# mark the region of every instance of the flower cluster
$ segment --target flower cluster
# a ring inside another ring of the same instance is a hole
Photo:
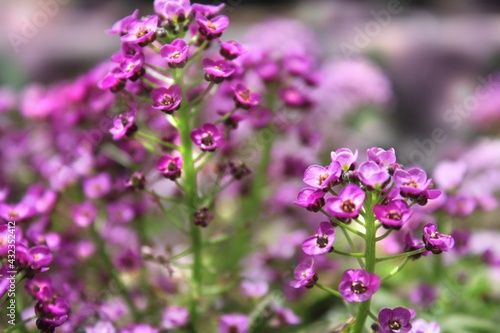
[[[314,235],[304,240],[302,244],[302,251],[310,257],[296,267],[294,280],[289,285],[295,288],[317,286],[349,302],[365,303],[377,292],[382,282],[397,273],[399,269],[381,279],[375,272],[376,262],[399,258],[415,258],[420,255],[435,254],[450,250],[454,245],[454,240],[451,236],[440,233],[436,224],[431,222],[422,226],[422,241],[416,241],[408,234],[409,239],[404,252],[396,256],[376,257],[376,243],[383,240],[394,231],[398,231],[408,223],[414,212],[414,205],[423,206],[441,195],[441,191],[433,188],[432,179],[428,178],[424,170],[415,167],[408,169],[397,163],[394,149],[386,150],[374,147],[367,150],[367,161],[358,162],[358,151],[341,148],[331,153],[331,160],[328,166],[313,165],[305,169],[303,181],[307,186],[300,191],[294,204],[313,212],[320,212],[327,217],[328,221],[320,223]],[[337,291],[325,287],[318,283],[319,278],[314,265],[315,259],[328,253],[356,257],[361,267],[344,271]],[[379,314],[380,332],[409,332],[411,328],[409,311],[400,307],[394,310],[384,309]],[[342,230],[354,253],[337,250],[334,245],[338,228]],[[365,243],[365,253],[357,253],[349,234],[359,236]],[[360,307],[356,326],[361,328],[367,316],[367,309]],[[377,231],[381,228],[388,230],[383,235]]]

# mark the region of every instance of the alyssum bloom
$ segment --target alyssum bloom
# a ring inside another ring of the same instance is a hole
[[[317,229],[316,234],[306,239],[302,244],[302,248],[304,252],[309,255],[317,255],[326,253],[333,249],[333,244],[335,240],[335,230],[332,225],[328,222],[321,222]]]
[[[412,325],[410,324],[411,316],[411,312],[407,309],[402,307],[398,307],[393,309],[383,308],[380,312],[378,316],[380,327],[379,333],[408,333],[412,329]]]
[[[295,280],[291,281],[289,285],[294,288],[302,288],[300,287],[312,288],[317,280],[317,276],[315,272],[314,261],[312,258],[310,258],[298,265],[294,271]]]
[[[437,224],[432,223],[427,223],[422,227],[423,236],[422,238],[424,242],[426,249],[434,254],[438,254],[444,251],[450,250],[454,245],[454,239],[449,235],[441,234],[438,230]]]
[[[153,89],[151,93],[151,97],[153,101],[152,107],[168,114],[172,114],[175,110],[179,109],[182,98],[182,88],[178,85],[173,85],[168,88],[162,87]]]
[[[178,38],[173,40],[170,44],[164,45],[161,49],[161,54],[162,58],[166,60],[170,68],[183,68],[187,61],[189,46],[183,39]]]
[[[157,163],[157,168],[160,173],[167,179],[174,180],[180,177],[181,173],[182,165],[182,161],[180,157],[174,157],[169,155],[165,155],[160,157]]]
[[[191,137],[192,141],[204,151],[214,151],[222,144],[223,138],[222,134],[221,134],[216,126],[212,124],[207,123],[198,128],[193,129],[191,133]]]
[[[390,228],[398,230],[404,225],[412,215],[413,211],[409,207],[405,200],[395,200],[390,202],[385,206],[379,204],[375,205],[373,209],[375,217],[382,223],[384,227],[388,229]]]
[[[327,191],[333,186],[337,183],[342,172],[341,165],[337,161],[333,161],[328,167],[324,167],[317,165],[313,165],[307,168],[304,174],[303,180],[305,184],[317,189],[321,189]]]
[[[370,273],[362,269],[355,270],[349,269],[344,272],[341,279],[341,283],[339,285],[339,292],[346,301],[351,302],[363,302],[369,299],[378,289],[381,283],[380,279],[376,274]]]
[[[306,208],[308,211],[317,212],[326,204],[324,198],[325,192],[320,189],[308,188],[304,188],[298,193],[297,200],[292,203],[298,206]]]
[[[359,212],[363,205],[366,195],[364,191],[360,189],[357,185],[350,184],[343,188],[339,195],[335,197],[331,197],[326,200],[325,210],[330,214],[335,217],[339,219],[345,219],[356,218],[359,214]]]

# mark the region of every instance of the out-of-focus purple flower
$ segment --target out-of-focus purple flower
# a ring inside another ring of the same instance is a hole
[[[341,165],[343,172],[347,171],[351,169],[355,166],[358,155],[358,150],[357,150],[353,153],[350,149],[346,148],[340,148],[333,152],[333,150],[330,155],[331,158],[331,162],[336,161]]]
[[[411,318],[411,312],[407,309],[402,307],[398,307],[393,309],[384,308],[379,312],[378,319],[380,326],[379,333],[408,333],[413,328],[410,322]]]
[[[440,333],[440,328],[438,323],[436,322],[429,322],[429,323],[422,319],[417,319],[413,322],[412,327],[412,329],[410,333]]]
[[[129,24],[128,33],[120,38],[123,42],[134,43],[139,45],[144,46],[155,40],[155,32],[158,26],[158,15],[151,15],[151,16],[136,20]]]
[[[390,180],[390,176],[388,172],[385,168],[381,167],[373,161],[366,161],[361,164],[358,169],[358,175],[361,181],[367,188],[372,189],[381,190],[388,184]]]
[[[15,92],[7,88],[4,88],[0,87],[0,114],[6,111],[8,111],[12,109],[16,106],[17,98]]]
[[[131,15],[127,16],[113,24],[112,28],[106,31],[108,34],[125,35],[128,33],[128,29],[131,23],[135,21],[138,17],[139,11],[137,8]]]
[[[477,202],[474,197],[466,194],[457,194],[455,195],[450,195],[448,196],[444,207],[447,212],[452,216],[460,216],[462,217],[471,215],[477,207]]]
[[[114,68],[104,76],[104,78],[100,81],[99,81],[97,85],[100,89],[107,90],[109,89],[112,92],[116,92],[124,88],[126,84],[126,80],[122,78],[119,78],[118,75],[120,75],[121,71],[119,68]]]
[[[323,254],[328,252],[332,249],[335,238],[335,230],[332,225],[328,222],[321,222],[317,229],[316,234],[306,239],[302,244],[302,250],[308,255],[318,255]]]
[[[98,322],[91,326],[86,327],[85,330],[86,333],[117,333],[117,332],[112,323],[108,321],[98,321]]]
[[[407,252],[411,252],[417,250],[422,249],[426,246],[425,245],[421,240],[415,238],[409,233],[408,232],[405,236],[405,244],[404,251]],[[424,252],[422,253],[421,253],[410,256],[413,260],[420,258],[421,255],[425,256],[429,255],[430,252]]]
[[[242,45],[237,42],[233,40],[231,40],[224,42],[220,42],[220,53],[225,59],[232,60],[236,58],[243,53],[243,49]]]
[[[312,103],[311,99],[302,92],[295,86],[291,86],[279,90],[278,94],[285,105],[289,107],[302,108],[309,107]]]
[[[183,68],[187,61],[189,46],[183,39],[179,38],[175,39],[169,44],[164,45],[161,49],[161,55],[168,63],[169,67],[174,68]]]
[[[297,200],[292,203],[298,206],[305,208],[310,211],[314,212],[318,212],[325,204],[324,196],[325,192],[320,189],[308,188],[304,188],[298,193]]]
[[[426,284],[420,284],[417,288],[413,289],[409,296],[410,301],[414,304],[427,308],[431,307],[437,298],[438,296],[438,291],[436,287],[432,285]]]
[[[251,106],[255,106],[260,103],[261,99],[260,94],[250,91],[244,84],[239,83],[233,88],[234,94],[234,99],[237,106],[243,109],[249,109]]]
[[[118,115],[114,117],[113,122],[113,127],[109,130],[114,140],[119,140],[126,136],[130,136],[137,131],[138,128],[135,124],[135,118],[138,110],[132,109],[130,112],[124,113]]]
[[[124,200],[119,200],[114,202],[108,203],[106,208],[108,217],[108,221],[112,223],[124,223],[122,224],[128,223],[134,219],[135,215],[134,207],[131,203]]]
[[[391,228],[399,230],[403,224],[407,222],[410,217],[412,216],[413,212],[409,207],[407,203],[403,200],[395,200],[389,202],[386,206],[378,204],[374,206],[374,214],[377,219],[382,223],[385,228]]]
[[[454,229],[451,234],[451,237],[454,239],[455,243],[453,249],[453,250],[459,254],[463,255],[468,253],[469,249],[469,244],[471,237],[471,231],[467,229]]]
[[[271,307],[271,310],[274,314],[270,321],[270,327],[279,327],[283,325],[296,325],[301,323],[301,319],[289,308],[283,307],[277,304],[273,304]]]
[[[28,293],[34,298],[38,301],[42,302],[46,302],[52,299],[54,295],[54,293],[51,279],[49,277],[36,275],[33,279],[27,279],[25,284],[25,288]]]
[[[262,297],[267,294],[268,290],[269,290],[269,286],[268,282],[262,280],[258,281],[258,280],[254,281],[250,280],[245,280],[241,282],[240,286],[240,290],[243,295],[250,298],[257,298]]]
[[[73,207],[72,212],[73,219],[76,225],[83,227],[87,227],[93,223],[97,217],[98,211],[97,207],[90,201],[86,201]]]
[[[294,271],[294,276],[295,280],[293,280],[288,284],[294,288],[300,288],[304,287],[308,288],[312,288],[317,280],[317,276],[315,270],[314,261],[311,257],[297,266]]]
[[[427,199],[435,199],[441,194],[441,190],[430,189],[432,183],[432,179],[427,179],[427,175],[422,169],[418,168],[412,168],[408,170],[399,169],[395,171],[394,176],[394,181],[395,185],[399,188],[402,196],[407,197],[417,198],[417,202],[420,204],[425,204],[427,201]]]
[[[214,39],[220,37],[229,25],[229,18],[224,15],[220,15],[210,19],[200,14],[196,14],[195,19],[199,26],[199,32],[209,40]]]
[[[40,302],[35,305],[35,312],[38,317],[37,324],[37,329],[44,331],[53,331],[54,328],[60,326],[68,319],[70,311],[70,307],[68,302],[65,298],[61,297],[56,297],[49,302],[44,303]]]
[[[221,12],[225,5],[224,3],[220,3],[219,5],[208,5],[196,3],[195,2],[192,6],[192,10],[195,14],[199,14],[209,18],[214,16]]]
[[[352,218],[356,218],[359,214],[360,209],[363,205],[366,194],[358,186],[353,184],[349,184],[343,188],[339,195],[335,197],[331,197],[326,200],[325,208],[328,213],[337,218],[341,219]]]
[[[333,161],[331,164],[326,167],[315,165],[309,166],[304,173],[303,182],[308,185],[314,188],[323,190],[328,191],[331,187],[335,185],[339,179],[342,171],[341,166],[337,161]]]
[[[44,271],[47,266],[49,266],[53,259],[53,255],[48,247],[43,245],[32,246],[28,251],[30,258],[31,256],[29,264],[32,270],[40,270]]]
[[[444,251],[450,250],[454,245],[454,239],[449,235],[439,233],[437,225],[431,222],[424,225],[422,229],[423,234],[422,238],[425,244],[426,249],[434,254],[438,254]]]
[[[179,22],[183,22],[189,17],[191,10],[191,5],[189,0],[155,0],[154,5],[155,13],[161,17],[167,20],[172,24],[175,25]]]
[[[213,218],[213,216],[208,212],[208,208],[204,207],[194,212],[194,219],[193,223],[198,226],[205,227],[210,223]]]
[[[248,328],[249,320],[248,316],[239,314],[227,314],[220,317],[219,322],[219,333],[248,333]]]
[[[205,72],[205,79],[212,82],[216,83],[220,83],[226,78],[230,77],[235,71],[235,69],[232,63],[225,60],[213,60],[205,57],[202,61],[202,65]]]
[[[162,327],[166,329],[172,329],[184,326],[188,323],[189,319],[189,313],[187,309],[181,306],[170,305],[164,310],[162,314]]]
[[[164,177],[173,181],[181,176],[182,165],[182,161],[180,157],[174,157],[167,154],[160,157],[157,163],[157,169]]]
[[[378,165],[386,167],[389,171],[391,171],[396,163],[396,159],[395,150],[392,148],[388,149],[390,150],[385,150],[381,148],[377,147],[375,147],[368,149],[367,152],[368,161],[372,161],[378,164]]]
[[[172,114],[175,110],[179,109],[182,98],[182,88],[178,85],[173,85],[168,88],[162,87],[153,89],[151,93],[151,97],[153,101],[152,107],[161,111],[167,114]]]
[[[370,273],[362,269],[353,270],[352,268],[343,273],[339,287],[339,292],[346,301],[351,302],[363,302],[369,299],[378,289],[380,285],[380,278],[376,274]]]
[[[15,204],[11,204],[0,202],[0,217],[6,221],[21,221],[26,219],[32,217],[34,212],[33,207],[23,202]]]
[[[191,133],[191,137],[192,141],[204,151],[215,151],[222,144],[223,138],[222,134],[221,134],[216,126],[212,124],[208,123],[198,128],[193,129]]]
[[[278,64],[274,61],[270,60],[265,60],[263,61],[258,63],[255,67],[255,71],[264,82],[270,82],[274,81],[278,79],[280,69]]]
[[[100,198],[104,196],[110,192],[112,188],[112,183],[111,178],[108,173],[103,172],[91,177],[86,178],[83,182],[83,191],[86,196],[91,199],[95,199]]]
[[[465,162],[461,161],[443,161],[438,164],[434,170],[433,177],[434,180],[439,187],[445,191],[452,191],[460,186],[463,180],[467,170],[467,166]]]
[[[311,57],[303,55],[292,55],[284,58],[283,63],[284,68],[289,74],[299,76],[303,76],[307,74],[311,71],[313,60]]]

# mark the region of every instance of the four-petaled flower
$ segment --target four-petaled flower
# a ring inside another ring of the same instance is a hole
[[[343,188],[339,195],[326,199],[326,203],[325,208],[328,213],[335,217],[339,219],[347,219],[356,218],[359,214],[359,212],[363,205],[366,194],[358,185],[350,184]]]
[[[384,308],[379,312],[378,319],[380,326],[379,333],[405,333],[409,332],[412,328],[410,321],[412,317],[411,312],[407,309],[402,307],[398,307],[393,309]]]
[[[168,88],[162,87],[153,89],[151,93],[151,97],[153,101],[152,107],[168,114],[172,114],[176,110],[180,108],[180,104],[182,99],[182,88],[178,85],[173,85]]]
[[[209,40],[217,38],[221,36],[224,31],[229,25],[229,21],[228,17],[224,15],[220,15],[210,19],[200,14],[196,14],[195,19],[199,26],[199,32]]]
[[[381,205],[379,204],[375,205],[373,210],[375,216],[382,224],[387,229],[391,228],[397,230],[401,228],[403,224],[407,222],[410,217],[412,216],[413,212],[409,207],[407,203],[403,200],[395,200],[390,202],[386,205]]]
[[[160,173],[166,178],[171,180],[175,180],[181,176],[182,162],[181,157],[174,157],[169,155],[165,155],[160,157],[157,163],[157,168]]]
[[[342,171],[341,166],[337,161],[333,161],[331,164],[326,167],[324,167],[317,165],[313,165],[307,168],[304,174],[303,180],[305,184],[317,189],[321,189],[327,191],[336,184],[340,177]]]
[[[216,126],[212,124],[207,123],[198,128],[193,129],[191,133],[191,137],[192,141],[204,151],[214,151],[222,144],[223,138],[222,134],[221,134]]]
[[[426,249],[434,254],[438,254],[444,251],[450,250],[454,245],[454,240],[452,236],[443,234],[440,233],[436,224],[431,222],[424,225],[422,229],[423,233],[423,237],[422,238],[424,242]]]
[[[369,299],[379,288],[381,281],[379,277],[376,274],[370,273],[363,269],[356,269],[358,270],[349,269],[343,273],[339,287],[339,292],[346,301],[351,302],[363,302]]]
[[[294,288],[302,288],[300,287],[312,288],[318,279],[315,270],[315,266],[314,261],[311,257],[305,261],[301,263],[295,268],[294,272],[294,276],[295,280],[293,280],[288,284]]]
[[[182,39],[178,38],[173,40],[170,44],[167,44],[162,47],[160,53],[163,58],[167,61],[169,67],[174,68],[182,68],[186,64],[188,57],[188,53],[189,47],[187,43]]]
[[[306,239],[302,244],[302,250],[308,255],[317,255],[326,253],[333,249],[333,244],[335,240],[335,230],[332,225],[328,222],[321,222],[317,229],[316,234]]]
[[[237,107],[244,109],[248,109],[252,106],[259,104],[261,100],[261,96],[258,93],[252,92],[244,85],[239,82],[233,89],[235,94],[234,98]]]

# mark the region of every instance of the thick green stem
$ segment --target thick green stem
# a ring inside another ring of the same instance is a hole
[[[376,220],[372,213],[368,213],[365,217],[366,236],[365,239],[366,243],[365,252],[365,270],[370,273],[374,273],[376,264],[376,233],[377,229],[375,224]],[[353,332],[356,333],[362,333],[365,327],[365,324],[370,312],[370,307],[371,297],[370,299],[360,304]],[[374,193],[372,196],[367,195],[365,202],[365,207],[367,212],[372,212],[376,197]]]
[[[191,127],[189,111],[187,108],[181,106],[178,112],[179,116],[178,128],[181,136],[181,145],[180,150],[183,161],[183,183],[185,195],[185,203],[190,229],[190,233],[193,255],[192,270],[190,292],[190,326],[192,332],[198,332],[197,325],[199,312],[198,304],[201,293],[202,277],[202,236],[200,227],[194,225],[194,213],[197,207],[195,206],[198,198],[197,189],[197,175],[194,163],[192,142],[190,137]],[[182,81],[182,78],[177,79]]]

